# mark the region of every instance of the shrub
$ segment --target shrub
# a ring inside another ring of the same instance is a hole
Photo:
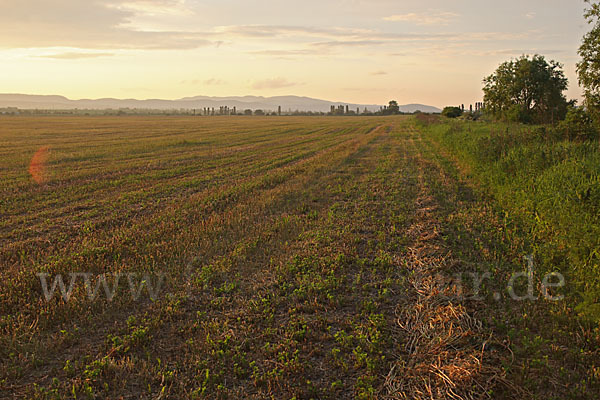
[[[594,125],[593,120],[590,114],[582,108],[578,107],[570,107],[564,120],[559,124],[559,128],[568,140],[583,140],[596,138],[598,133],[597,129]]]
[[[420,112],[416,113],[415,112],[415,117],[418,123],[422,126],[428,126],[435,123],[439,122],[439,116],[437,115],[428,114]]]
[[[456,107],[450,106],[449,107],[445,107],[442,112],[442,115],[449,118],[456,118],[462,115],[463,111],[460,107]]]
[[[465,120],[476,121],[480,120],[483,114],[479,111],[475,111],[473,112],[469,112],[465,113],[463,117]]]
[[[507,108],[507,109],[504,113],[503,120],[510,122],[516,122],[528,124],[532,122],[531,115],[525,110],[524,110],[522,106],[516,104]]]

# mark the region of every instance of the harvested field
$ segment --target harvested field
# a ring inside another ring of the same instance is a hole
[[[410,117],[221,117],[207,118],[175,117],[16,117],[3,119],[0,128],[0,286],[0,398],[102,398],[121,399],[212,398],[353,398],[440,399],[529,398],[528,386],[511,378],[520,368],[506,336],[490,321],[490,302],[470,300],[468,290],[444,284],[446,278],[486,260],[486,250],[476,237],[456,234],[466,226],[492,231],[497,228],[493,219],[468,220],[483,202],[437,161]]]

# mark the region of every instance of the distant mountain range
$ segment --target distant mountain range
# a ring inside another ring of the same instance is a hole
[[[65,110],[80,109],[118,109],[122,108],[139,109],[168,110],[213,108],[217,109],[222,106],[236,107],[238,112],[249,109],[277,110],[280,105],[283,111],[291,110],[329,112],[331,105],[348,105],[351,111],[359,108],[361,112],[366,108],[370,111],[378,111],[381,105],[367,104],[359,104],[329,101],[299,96],[277,96],[273,97],[249,96],[215,97],[203,96],[187,97],[175,100],[149,99],[144,100],[132,99],[116,99],[112,98],[72,100],[62,96],[50,95],[0,94],[0,108],[15,107],[22,109],[50,109],[54,110],[61,109]],[[418,110],[431,113],[442,112],[438,108],[420,104],[399,105],[402,112],[413,112]]]

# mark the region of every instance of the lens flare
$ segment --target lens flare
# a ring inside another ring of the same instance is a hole
[[[36,152],[32,158],[28,170],[34,181],[39,184],[43,184],[46,180],[47,161],[49,156],[49,147],[40,147]]]

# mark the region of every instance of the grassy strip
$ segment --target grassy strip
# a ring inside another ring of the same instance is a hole
[[[458,159],[506,212],[505,224],[516,223],[524,228],[526,250],[532,254],[541,273],[560,272],[566,277],[571,304],[575,305],[579,314],[596,321],[600,319],[600,153],[597,143],[585,142],[576,143],[547,137],[545,129],[511,125],[468,123],[436,123],[426,127],[427,134],[439,145]]]
[[[562,399],[596,399],[600,392],[600,372],[598,348],[600,343],[600,329],[594,321],[573,309],[574,295],[567,290],[562,292],[568,296],[561,302],[545,302],[541,295],[540,272],[552,270],[550,266],[540,265],[540,255],[536,253],[536,279],[534,285],[535,301],[514,301],[508,297],[506,285],[513,273],[524,271],[527,265],[523,258],[537,248],[531,237],[532,229],[542,229],[530,225],[540,223],[540,219],[527,220],[526,206],[516,196],[511,200],[509,185],[519,185],[526,176],[514,181],[506,180],[497,192],[492,183],[508,172],[499,170],[501,163],[477,161],[476,151],[483,152],[489,151],[473,144],[478,141],[477,131],[481,141],[489,141],[490,129],[498,131],[500,125],[443,125],[422,127],[420,150],[441,173],[434,191],[447,211],[446,220],[450,231],[444,235],[450,246],[467,262],[465,270],[481,273],[490,272],[490,278],[482,286],[480,295],[474,300],[482,313],[480,317],[499,339],[494,346],[497,350],[508,348],[511,354],[501,363],[510,386],[498,387],[495,398],[514,398],[518,387],[528,392],[518,394],[519,398]],[[589,144],[563,144],[558,146],[589,146]],[[521,285],[516,291],[524,295],[526,288]],[[537,176],[530,176],[529,180],[535,180]],[[506,125],[502,131],[506,135]]]

